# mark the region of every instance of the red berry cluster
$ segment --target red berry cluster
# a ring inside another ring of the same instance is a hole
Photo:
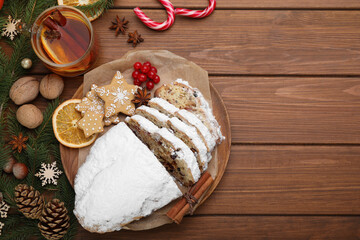
[[[152,67],[150,62],[146,62],[143,64],[139,63],[141,62],[136,62],[134,65],[134,69],[135,69],[132,74],[132,76],[134,80],[134,84],[138,86],[139,86],[144,82],[146,82],[149,78],[149,80],[146,84],[146,86],[148,90],[152,90],[154,88],[154,84],[158,84],[160,82],[160,78],[157,74],[157,70],[153,65]]]

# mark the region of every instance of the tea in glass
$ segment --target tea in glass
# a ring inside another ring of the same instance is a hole
[[[64,76],[77,76],[86,72],[93,66],[97,58],[98,47],[96,41],[94,32],[91,23],[83,13],[75,8],[67,6],[57,6],[45,10],[36,20],[33,26],[31,40],[33,49],[37,55],[49,69],[58,74]]]

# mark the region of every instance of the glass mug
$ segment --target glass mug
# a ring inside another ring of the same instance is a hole
[[[98,50],[97,40],[92,25],[86,16],[79,10],[73,7],[67,6],[56,6],[45,10],[44,12],[40,14],[33,24],[31,34],[31,42],[33,50],[44,64],[48,68],[55,73],[67,77],[72,77],[80,75],[90,70],[97,60]]]

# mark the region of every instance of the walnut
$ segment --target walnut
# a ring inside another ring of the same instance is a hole
[[[18,109],[16,113],[16,117],[20,124],[30,129],[33,129],[39,126],[43,121],[43,115],[39,108],[38,109],[35,105],[29,104],[25,104]]]
[[[39,92],[39,83],[34,77],[26,76],[28,77],[23,77],[17,80],[12,86],[9,93],[10,98],[14,101],[15,104],[20,105],[27,103],[35,99],[37,96]]]
[[[40,92],[43,97],[47,99],[54,99],[60,96],[62,92],[64,87],[64,83],[63,79],[59,76],[55,74],[48,74],[50,75],[46,75],[41,81],[40,86]]]

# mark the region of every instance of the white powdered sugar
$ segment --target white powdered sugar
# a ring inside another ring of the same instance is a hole
[[[178,155],[180,159],[183,159],[186,163],[192,174],[195,182],[199,181],[200,175],[200,170],[196,159],[193,153],[187,145],[181,140],[175,136],[171,133],[166,128],[162,128],[154,135],[159,135],[171,143],[175,148]]]
[[[184,109],[180,109],[182,110],[177,111],[175,115],[188,124],[194,126],[199,131],[203,138],[206,142],[205,142],[210,152],[211,151],[212,151],[216,145],[216,141],[214,137],[212,135],[207,127],[203,124],[199,118],[192,113]]]
[[[136,110],[138,114],[138,110],[146,112],[153,117],[158,121],[160,122],[162,126],[166,126],[166,124],[169,119],[166,115],[158,111],[157,109],[148,107],[146,106],[141,106]]]
[[[198,150],[199,158],[201,162],[203,167],[203,171],[207,170],[207,165],[208,163],[211,159],[211,154],[207,154],[207,149],[203,141],[200,137],[195,128],[195,127],[189,125],[181,121],[178,118],[174,117],[169,120],[170,122],[177,130],[182,132],[187,135],[197,148]]]
[[[159,128],[154,124],[153,123],[142,116],[138,115],[135,115],[130,118],[132,119],[139,123],[141,126],[143,128],[150,133],[153,134],[159,130]],[[129,118],[128,116],[125,120],[127,122]]]
[[[180,78],[179,78],[175,80],[175,82],[185,85],[191,88],[192,88],[188,82],[189,81],[186,81]]]
[[[221,129],[221,127],[215,118],[215,117],[213,114],[213,112],[208,103],[203,96],[201,92],[197,89],[196,90],[198,94],[198,97],[200,101],[201,107],[204,111],[206,115],[206,116],[210,121],[211,124],[216,131],[217,134],[220,139],[220,143],[221,142],[226,139],[225,138],[222,134]]]
[[[177,83],[179,83],[185,85],[197,92],[197,98],[199,99],[200,107],[201,108],[203,109],[206,116],[209,120],[212,126],[216,131],[217,136],[220,140],[220,142],[224,140],[225,138],[222,134],[221,130],[221,126],[218,123],[213,114],[213,112],[209,105],[209,104],[205,99],[201,92],[196,88],[192,88],[187,81],[184,80],[180,78],[175,81]]]
[[[149,101],[148,105],[154,108],[156,108],[161,112],[162,112],[172,118],[176,111],[180,110],[172,104],[161,98],[153,98]]]
[[[83,227],[89,231],[102,233],[121,229],[126,224],[142,217],[149,215],[154,211],[168,204],[168,203],[182,195],[182,194],[169,174],[153,154],[134,134],[124,123],[119,123],[98,139],[92,147],[86,161],[79,169],[75,181],[75,206],[74,213]]]

